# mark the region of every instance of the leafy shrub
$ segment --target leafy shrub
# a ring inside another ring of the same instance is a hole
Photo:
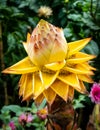
[[[1,127],[0,130],[4,130],[4,129],[8,130],[12,130],[11,129],[13,126],[14,124],[15,128],[14,130],[16,129],[19,130],[27,130],[25,129],[29,130],[31,129],[40,130],[44,130],[45,122],[45,120],[43,120],[38,116],[37,112],[41,109],[45,107],[45,101],[43,101],[43,102],[38,108],[33,102],[32,105],[29,107],[21,107],[17,105],[13,105],[3,106],[1,110],[0,119],[0,121],[2,125],[0,127]]]

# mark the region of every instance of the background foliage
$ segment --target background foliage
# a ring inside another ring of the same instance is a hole
[[[100,64],[99,66],[100,60],[100,39],[99,41],[100,35],[100,1],[98,0],[45,0],[0,0],[0,67],[1,71],[5,68],[10,66],[26,56],[26,53],[22,45],[22,42],[26,40],[26,36],[27,32],[31,33],[34,28],[41,18],[46,20],[51,23],[64,29],[64,33],[66,38],[68,42],[88,37],[92,37],[92,39],[90,43],[85,47],[83,51],[90,54],[95,54],[97,57],[94,62],[91,63],[98,69],[95,73],[94,80],[98,82],[100,79]],[[12,75],[8,75],[6,76],[0,73],[0,108],[4,105],[13,104],[26,105],[26,102],[22,103],[18,96],[18,81],[20,76]],[[51,8],[52,10],[52,15],[48,17],[42,16],[44,15],[40,16],[39,17],[38,10],[41,6],[47,6]]]

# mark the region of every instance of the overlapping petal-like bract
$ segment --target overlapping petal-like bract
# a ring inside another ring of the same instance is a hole
[[[66,101],[67,101],[68,98],[73,99],[74,94],[74,90],[76,90],[83,94],[87,93],[87,91],[85,87],[83,82],[93,83],[91,82],[93,82],[90,76],[94,73],[91,71],[96,69],[92,67],[91,67],[88,62],[90,60],[96,57],[93,55],[86,54],[82,52],[80,52],[87,44],[91,39],[92,38],[88,38],[80,40],[73,42],[67,43],[63,33],[62,29],[58,28],[47,22],[43,20],[40,20],[40,21],[36,27],[33,31],[31,35],[29,33],[27,36],[27,42],[23,42],[23,44],[28,55],[28,56],[14,65],[4,70],[3,73],[20,74],[22,74],[19,84],[20,89],[19,90],[19,95],[23,97],[23,100],[28,100],[32,97],[36,102],[41,103],[41,102],[45,97],[47,101],[47,102],[51,104],[52,104],[54,100],[57,95],[59,96]]]

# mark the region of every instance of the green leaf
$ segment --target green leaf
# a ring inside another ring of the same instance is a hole
[[[38,108],[39,110],[45,107],[46,105],[46,100],[44,99]]]
[[[10,106],[5,106],[2,108],[2,112],[4,112],[8,111],[8,110],[13,112],[16,113],[17,111],[21,111],[21,107],[17,105],[8,105]]]
[[[24,13],[15,13],[10,16],[13,18],[17,18],[18,17],[19,18],[24,16]]]
[[[74,109],[83,108],[84,107],[83,102],[85,102],[86,101],[85,96],[86,95],[79,95],[79,97],[78,98],[73,100],[73,103]]]
[[[100,30],[100,27],[97,25],[96,24],[92,19],[92,18],[89,13],[85,13],[84,11],[83,15],[82,22],[85,24],[91,29],[97,31],[95,30]]]
[[[20,6],[19,4],[19,8],[23,8],[29,5],[29,0],[27,1],[21,1]]]
[[[91,40],[91,41],[83,50],[83,52],[90,54],[97,55],[99,54],[99,48],[97,43],[93,40]]]
[[[70,14],[69,13],[68,18],[74,21],[81,21],[82,20],[82,16],[79,14]]]
[[[72,36],[73,34],[72,30],[69,28],[65,28],[64,30],[64,34],[66,38],[68,38]]]
[[[74,104],[74,109],[83,108],[84,106],[82,103],[76,102],[75,106]]]
[[[0,0],[0,6],[4,6],[5,8],[7,1],[8,0]]]

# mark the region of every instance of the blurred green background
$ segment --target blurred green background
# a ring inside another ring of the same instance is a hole
[[[98,69],[95,73],[95,77],[94,75],[93,78],[95,82],[99,82],[100,78],[100,24],[100,1],[98,0],[0,0],[0,72],[5,68],[9,67],[10,66],[22,59],[22,58],[26,56],[26,53],[23,47],[22,42],[27,40],[26,39],[27,32],[31,33],[40,19],[44,19],[53,24],[56,26],[63,28],[66,39],[69,42],[89,37],[93,37],[90,43],[85,47],[83,51],[87,52],[85,53],[93,54],[97,56],[92,65]],[[27,104],[28,103],[24,102],[21,103],[21,99],[19,99],[18,92],[18,83],[20,76],[16,75],[5,75],[1,73],[0,74],[0,108],[5,105],[13,104],[17,104],[18,105],[23,106]],[[88,86],[90,85],[87,85],[87,89],[89,89]]]

